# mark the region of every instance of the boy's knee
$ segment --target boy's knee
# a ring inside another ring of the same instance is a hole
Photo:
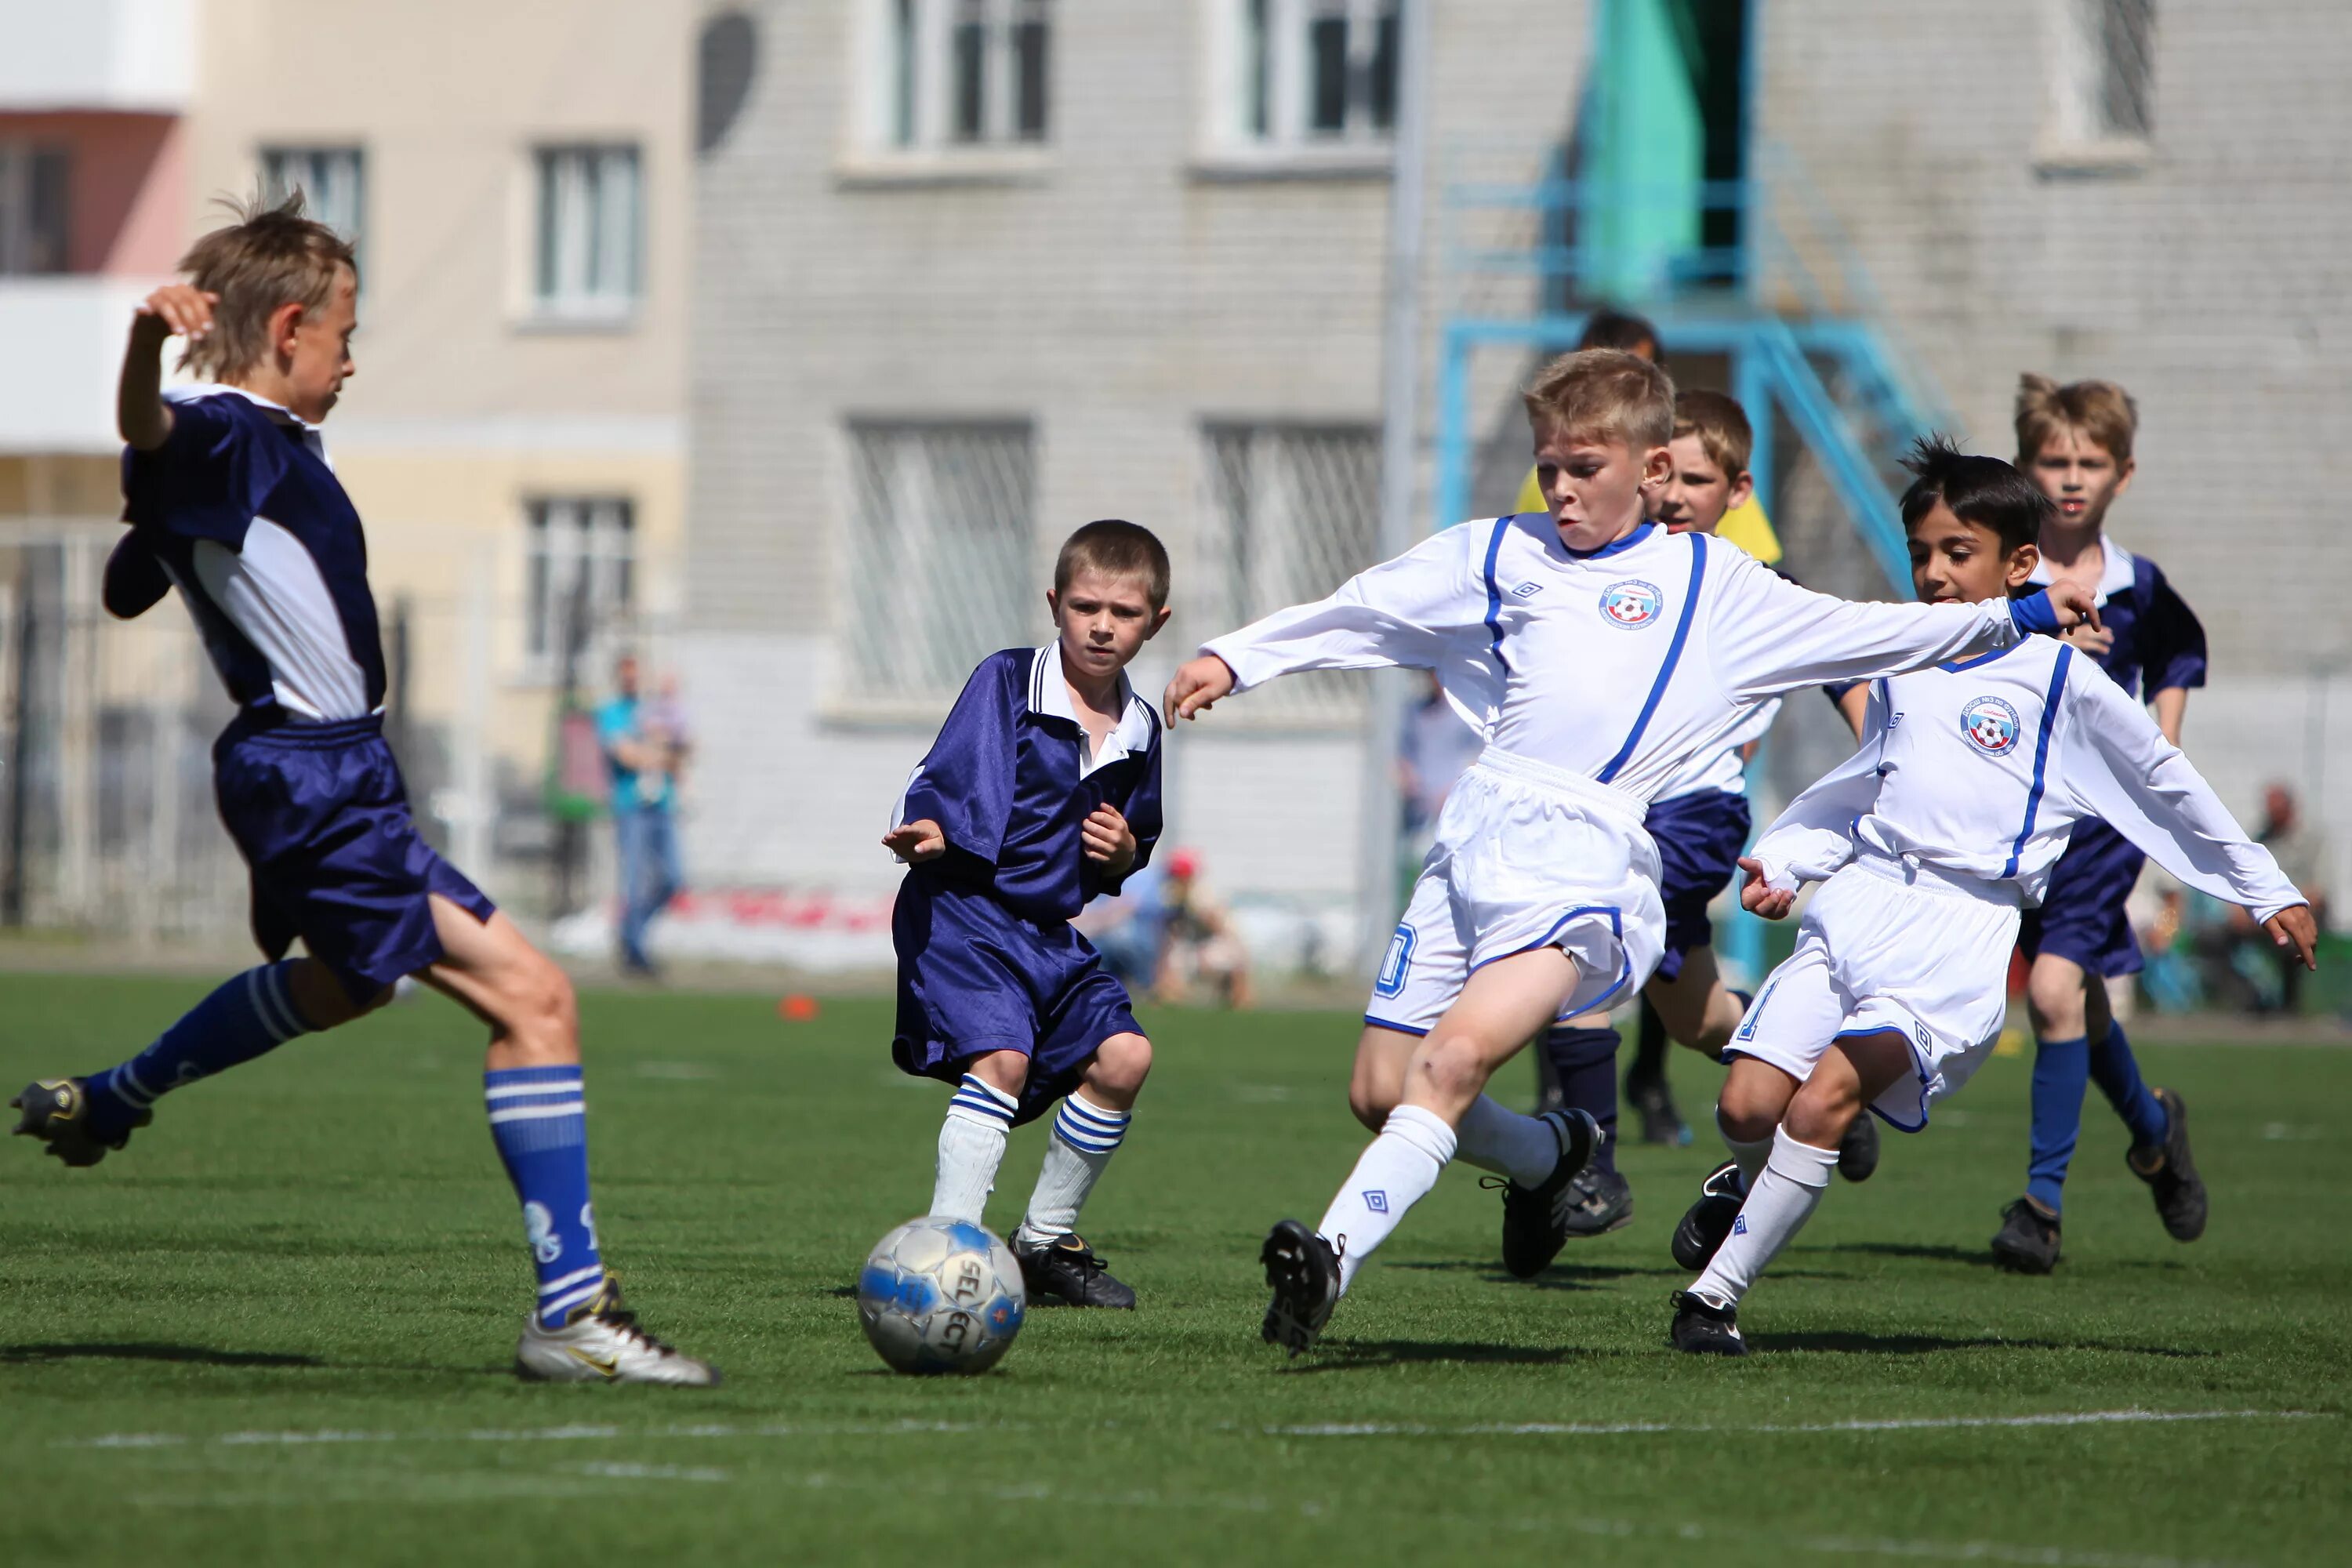
[[[1381,1130],[1398,1102],[1398,1097],[1391,1086],[1375,1084],[1360,1079],[1350,1084],[1349,1100],[1350,1111],[1365,1128],[1375,1132]]]
[[[1450,1095],[1474,1097],[1483,1090],[1490,1074],[1485,1046],[1474,1036],[1460,1033],[1431,1036],[1418,1059],[1422,1068],[1439,1089]]]
[[[1140,1089],[1150,1072],[1153,1055],[1148,1038],[1139,1034],[1124,1034],[1105,1041],[1096,1053],[1095,1076],[1105,1088],[1131,1096]]]
[[[1863,1113],[1857,1085],[1842,1079],[1832,1085],[1818,1075],[1801,1089],[1790,1105],[1784,1121],[1790,1137],[1817,1148],[1832,1148],[1841,1142],[1856,1115]]]
[[[1790,1107],[1788,1098],[1766,1086],[1736,1079],[1727,1080],[1719,1100],[1717,1113],[1719,1129],[1727,1138],[1744,1143],[1759,1142],[1769,1137]]]

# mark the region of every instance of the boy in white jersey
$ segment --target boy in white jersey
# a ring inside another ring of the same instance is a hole
[[[1283,611],[1209,645],[1170,682],[1171,718],[1192,717],[1223,697],[1293,670],[1403,666],[1433,669],[1485,731],[1488,746],[1449,798],[1422,878],[1375,984],[1350,1094],[1360,1117],[1393,1108],[1317,1231],[1286,1219],[1262,1250],[1273,1297],[1263,1332],[1298,1352],[1313,1342],[1354,1273],[1455,1154],[1506,1176],[1506,1253],[1561,1246],[1567,1184],[1589,1157],[1596,1129],[1589,1116],[1520,1117],[1483,1095],[1490,1074],[1557,1018],[1592,1009],[1640,986],[1656,967],[1664,940],[1658,851],[1642,826],[1646,802],[1696,754],[1728,742],[1760,703],[1783,691],[1850,674],[1884,673],[2005,647],[2028,631],[2073,624],[2090,596],[2066,586],[2032,599],[1959,607],[1852,604],[1800,590],[1728,543],[1643,522],[1642,489],[1666,479],[1674,391],[1663,370],[1622,351],[1591,350],[1555,361],[1526,395],[1549,510],[1453,528],[1350,581],[1327,600]]]
[[[2246,907],[2308,965],[2316,931],[2307,903],[2132,698],[2067,642],[2034,637],[2019,646],[1875,683],[1861,751],[1792,802],[1747,858],[1743,906],[1771,920],[1786,917],[1800,884],[1820,880],[1791,957],[1772,973],[1735,1034],[1718,1121],[1749,1191],[1709,1194],[1685,1217],[1675,1244],[1706,1254],[1700,1278],[1675,1297],[1671,1342],[1687,1352],[1746,1354],[1735,1317],[1740,1298],[1810,1215],[1836,1165],[1841,1137],[1865,1108],[1907,1132],[1925,1127],[1931,1104],[1961,1086],[1997,1040],[2005,1009],[2005,980],[2022,906],[2039,900],[2076,823],[2102,818],[2189,886]],[[1910,465],[1917,478],[1901,502],[1919,597],[1930,603],[1963,603],[2028,584],[2049,501],[2009,465],[1923,441]]]

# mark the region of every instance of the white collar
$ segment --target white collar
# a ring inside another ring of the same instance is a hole
[[[197,383],[166,387],[162,394],[166,401],[188,401],[202,397],[226,395],[240,396],[307,433],[317,431],[320,427],[303,419],[283,405],[240,386],[218,383]]]
[[[2103,605],[2110,597],[2128,591],[2135,584],[2135,558],[2118,542],[2102,531],[2099,542],[2103,553],[2102,575],[2096,589],[2096,602]],[[2054,580],[2048,561],[2046,556],[2038,562],[2029,579],[2029,583],[2046,586]]]
[[[1072,703],[1056,639],[1038,648],[1033,659],[1027,703],[1033,712],[1058,717],[1079,726],[1081,732],[1081,779],[1111,762],[1149,747],[1156,722],[1148,704],[1136,696],[1123,670],[1118,679],[1124,705],[1120,721],[1090,758],[1086,758],[1086,730]]]

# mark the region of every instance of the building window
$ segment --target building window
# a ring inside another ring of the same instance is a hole
[[[65,150],[29,143],[0,141],[0,276],[60,274],[68,271],[70,157]]]
[[[2155,42],[2155,0],[2048,0],[2052,6],[2052,141],[2058,149],[2135,148],[2145,145],[2152,134]]]
[[[1224,145],[1250,149],[1290,149],[1385,143],[1394,128],[1400,23],[1398,0],[1210,0],[1220,8],[1223,98],[1216,115],[1216,140]]]
[[[1197,605],[1203,623],[1222,628],[1246,624],[1283,606],[1325,597],[1353,574],[1375,563],[1381,447],[1376,425],[1211,424],[1204,428],[1209,503],[1199,558],[1207,569],[1195,598],[1188,589],[1187,612]],[[1359,710],[1361,682],[1334,675],[1315,675],[1273,684],[1252,699],[1287,719],[1321,714],[1343,720]]]
[[[1051,0],[880,0],[884,12],[873,138],[887,150],[911,151],[1042,143],[1048,132],[1051,46]]]
[[[303,194],[306,215],[328,226],[357,250],[364,219],[363,154],[358,147],[265,147],[261,155],[266,200],[275,203],[298,189]],[[364,284],[365,268],[360,272]]]
[[[534,302],[541,315],[591,320],[626,317],[635,307],[641,284],[642,192],[639,152],[634,145],[577,145],[541,148],[536,154],[537,238]]]
[[[853,505],[847,545],[848,588],[836,689],[845,698],[935,706],[953,700],[976,664],[989,653],[1045,637],[1033,560],[1034,472],[1033,432],[1026,423],[925,423],[856,422],[849,428]]]
[[[533,679],[555,679],[607,635],[625,627],[634,605],[634,510],[628,499],[609,497],[540,498],[530,502],[525,642],[527,674]]]

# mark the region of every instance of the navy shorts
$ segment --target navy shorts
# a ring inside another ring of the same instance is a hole
[[[298,935],[311,956],[329,966],[355,1002],[364,1002],[404,975],[412,974],[444,957],[427,897],[437,892],[486,922],[495,910],[491,901],[421,839],[413,822],[399,770],[376,718],[327,723],[261,722],[241,715],[214,746],[215,796],[223,821],[250,868],[252,933],[266,956],[279,959]]]
[[[1140,1034],[1127,992],[1106,969],[1087,939],[1066,923],[1024,921],[986,892],[961,889],[910,874],[902,886],[893,911],[893,934],[898,960],[894,1060],[904,1072],[958,1083],[971,1058],[1000,1050],[1017,1050],[1031,1058],[1015,1126],[1034,1120],[1081,1084],[1087,1065],[1105,1040],[1123,1033]]]
[[[1712,933],[1706,908],[1728,886],[1737,869],[1737,860],[1746,847],[1751,825],[1749,806],[1745,795],[1709,788],[1652,803],[1644,825],[1658,847],[1661,868],[1660,888],[1666,921],[1664,954],[1655,975],[1669,981],[1678,977],[1686,952],[1711,945]]]
[[[2086,818],[2076,824],[2066,849],[2053,868],[2041,908],[2023,912],[2019,944],[2030,959],[2045,952],[2074,962],[2091,974],[2107,977],[2139,973],[2144,963],[2126,914],[2126,902],[2138,878],[2145,857],[2105,822]]]

